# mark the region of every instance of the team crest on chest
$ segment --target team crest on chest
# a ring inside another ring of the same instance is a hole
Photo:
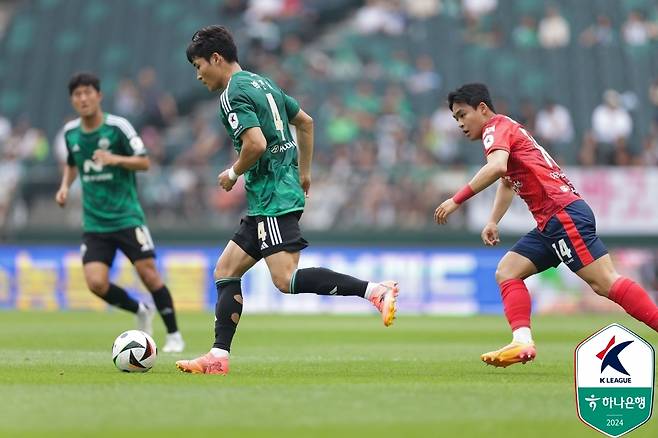
[[[110,146],[110,141],[109,139],[105,137],[101,137],[98,142],[98,147],[101,149],[107,150]]]

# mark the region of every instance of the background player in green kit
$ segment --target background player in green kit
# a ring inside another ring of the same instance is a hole
[[[218,184],[226,191],[230,191],[239,177],[243,174],[247,196],[248,212],[217,262],[214,273],[218,295],[215,314],[215,343],[207,354],[192,360],[177,361],[177,368],[188,373],[228,374],[230,345],[242,312],[241,278],[259,259],[264,258],[275,286],[283,293],[314,293],[320,295],[360,296],[371,301],[381,313],[386,326],[391,324],[395,316],[398,287],[396,282],[371,283],[323,268],[297,269],[300,253],[308,244],[300,234],[299,222],[311,184],[311,164],[313,149],[313,120],[294,99],[288,96],[269,79],[241,69],[233,39],[227,29],[221,26],[208,26],[195,33],[187,49],[187,58],[196,67],[197,77],[211,91],[220,91],[219,116],[232,140],[239,157],[233,165],[218,176]],[[291,134],[289,123],[296,127],[298,143]]]
[[[81,249],[85,279],[90,290],[108,303],[136,314],[139,329],[152,333],[152,319],[155,311],[144,303],[139,303],[129,296],[125,290],[109,282],[109,271],[117,249],[121,250],[134,265],[143,283],[151,293],[156,307],[164,322],[168,333],[162,352],[181,352],[184,348],[184,342],[178,329],[172,297],[156,269],[154,247],[137,194],[135,171],[147,170],[150,165],[143,142],[126,119],[103,112],[100,105],[102,98],[99,78],[87,72],[74,75],[68,85],[72,106],[80,117],[64,126],[64,135],[68,152],[67,164],[64,169],[61,185],[55,197],[57,203],[62,207],[66,204],[69,188],[79,173],[81,178],[83,205],[83,242]]]

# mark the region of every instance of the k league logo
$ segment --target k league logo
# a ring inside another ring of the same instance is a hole
[[[586,424],[604,434],[613,437],[618,437],[644,424],[651,418],[654,386],[655,354],[653,347],[638,335],[619,324],[611,324],[589,337],[578,345],[575,352],[576,405],[579,417]]]

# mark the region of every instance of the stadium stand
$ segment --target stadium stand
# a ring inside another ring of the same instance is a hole
[[[159,226],[193,222],[219,228],[230,226],[245,206],[238,193],[224,194],[214,190],[215,173],[229,162],[232,150],[215,117],[216,104],[198,84],[183,52],[194,30],[203,24],[222,22],[236,32],[244,67],[268,74],[295,96],[316,120],[317,145],[314,193],[324,202],[314,201],[305,218],[308,227],[319,229],[361,227],[421,229],[430,225],[435,202],[462,182],[444,177],[483,160],[479,146],[464,143],[443,107],[446,91],[471,80],[488,82],[499,109],[534,129],[537,116],[552,102],[564,109],[574,129],[570,139],[546,144],[561,164],[605,165],[654,164],[658,143],[656,83],[658,36],[658,6],[650,0],[595,0],[590,8],[572,8],[567,0],[552,1],[549,7],[539,0],[490,1],[486,10],[475,9],[477,2],[451,0],[407,1],[290,1],[270,10],[259,0],[129,1],[36,0],[16,2],[0,44],[0,88],[0,114],[12,125],[11,133],[2,138],[3,165],[13,184],[2,184],[0,215],[7,229],[76,223],[76,214],[42,214],[52,209],[51,196],[59,178],[54,166],[63,159],[54,137],[70,113],[65,85],[71,72],[88,69],[102,75],[106,110],[128,116],[139,129],[157,165],[139,181],[150,221]],[[619,105],[633,117],[632,134],[621,143],[599,144],[591,131],[594,110],[603,102],[606,89],[619,91]],[[550,16],[552,25],[562,27],[562,37],[548,42],[541,34]],[[47,77],[33,63],[49,66]]]

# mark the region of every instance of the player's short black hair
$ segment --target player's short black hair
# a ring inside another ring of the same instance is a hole
[[[68,84],[69,95],[72,95],[75,89],[80,86],[92,86],[96,91],[100,92],[101,89],[100,84],[100,80],[97,76],[92,73],[86,72],[81,72],[73,75],[70,80]]]
[[[191,64],[195,58],[203,58],[209,62],[211,54],[216,52],[229,62],[238,62],[238,54],[236,45],[230,32],[226,27],[218,25],[210,25],[202,28],[195,32],[190,43],[187,48],[186,53],[188,60]]]
[[[494,113],[495,111],[487,86],[481,83],[471,83],[463,85],[456,90],[449,93],[448,100],[449,107],[452,112],[453,103],[465,103],[475,109],[483,101]]]

